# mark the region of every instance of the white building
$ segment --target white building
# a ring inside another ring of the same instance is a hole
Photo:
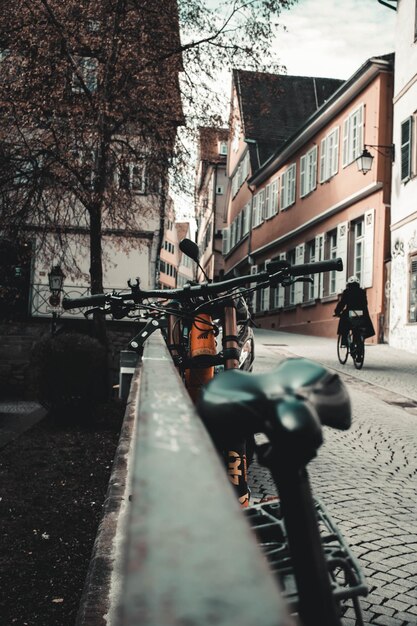
[[[391,209],[391,245],[392,259],[390,280],[387,284],[387,294],[390,298],[390,331],[389,342],[392,346],[405,349],[417,353],[417,123],[417,19],[416,0],[398,0],[397,5],[395,65],[393,139],[395,150],[395,158],[393,166]]]

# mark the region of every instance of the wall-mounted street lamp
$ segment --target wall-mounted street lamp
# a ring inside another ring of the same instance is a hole
[[[371,170],[374,157],[367,148],[372,148],[381,154],[385,156],[389,156],[393,163],[395,156],[395,149],[394,144],[388,145],[375,145],[365,144],[362,152],[360,156],[356,159],[356,163],[359,171],[363,173],[364,175]]]
[[[58,264],[57,266],[54,266],[48,274],[48,279],[50,291],[52,292],[52,295],[58,295],[62,290],[63,284],[65,277],[61,268]]]

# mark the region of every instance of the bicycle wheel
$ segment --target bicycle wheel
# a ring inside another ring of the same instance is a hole
[[[348,358],[349,352],[349,350],[348,345],[344,346],[342,346],[342,336],[338,334],[337,347],[337,353],[339,361],[341,364],[345,364]]]
[[[365,351],[365,346],[363,337],[360,334],[355,341],[356,350],[353,359],[354,363],[354,367],[359,370],[363,367]]]

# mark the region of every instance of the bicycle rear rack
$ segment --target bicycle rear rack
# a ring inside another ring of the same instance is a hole
[[[245,511],[248,520],[268,561],[271,569],[278,579],[285,599],[291,611],[296,613],[298,609],[299,598],[289,548],[284,521],[281,515],[280,503],[277,499],[272,501],[252,506]],[[368,592],[367,585],[358,563],[337,527],[321,502],[315,500],[316,509],[321,537],[330,575],[333,595],[338,603],[351,599],[356,618],[356,626],[364,626],[361,609],[359,602],[359,596],[366,596]]]

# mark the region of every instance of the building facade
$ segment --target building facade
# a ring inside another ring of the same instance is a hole
[[[206,275],[212,280],[220,280],[224,272],[224,263],[222,253],[222,232],[226,224],[226,197],[227,187],[226,164],[229,133],[228,129],[219,129],[203,127],[199,129],[199,147],[196,194],[197,243],[200,251],[200,263]],[[204,273],[198,270],[198,280],[205,280]]]
[[[336,335],[337,320],[332,317],[335,305],[349,275],[356,274],[367,291],[370,312],[376,331],[375,341],[382,341],[387,333],[385,292],[386,264],[390,257],[389,237],[391,160],[376,152],[372,169],[365,176],[358,170],[356,161],[366,146],[392,144],[393,55],[369,59],[349,80],[338,86],[299,125],[257,169],[252,169],[254,160],[251,154],[259,148],[259,144],[246,134],[244,120],[239,119],[243,108],[236,109],[238,98],[234,100],[236,132],[228,166],[232,180],[228,211],[228,225],[224,241],[225,273],[258,273],[273,258],[287,259],[292,265],[339,257],[343,258],[344,270],[315,276],[313,284],[299,283],[283,288],[266,289],[256,295],[252,304],[259,327],[332,337]],[[289,101],[288,106],[297,104]]]
[[[9,244],[18,240],[19,272],[14,285],[7,284],[8,269],[0,273],[0,293],[12,294],[24,286],[26,315],[50,316],[51,308],[48,274],[53,266],[60,266],[65,274],[64,293],[69,297],[127,287],[127,279],[138,276],[144,288],[156,287],[159,255],[164,233],[165,213],[170,204],[168,189],[168,166],[172,157],[178,126],[184,122],[178,77],[182,69],[177,5],[176,0],[160,0],[157,13],[148,3],[113,5],[107,2],[81,3],[70,0],[47,8],[42,4],[31,7],[21,4],[16,12],[5,12],[0,18],[0,75],[2,82],[1,104],[3,114],[0,126],[2,196],[0,206],[0,237]],[[10,265],[16,255],[11,251],[5,262]],[[12,315],[14,306],[4,311],[5,317]]]
[[[391,210],[391,243],[392,257],[390,278],[387,288],[387,294],[390,298],[390,345],[417,353],[417,160],[417,115],[416,111],[417,93],[417,16],[415,0],[401,0],[397,4],[394,95],[394,116],[393,141],[395,148],[395,160],[393,164],[393,176]]]

